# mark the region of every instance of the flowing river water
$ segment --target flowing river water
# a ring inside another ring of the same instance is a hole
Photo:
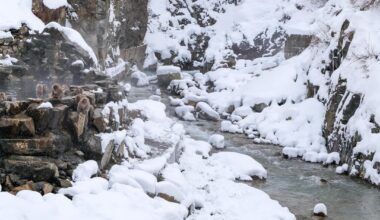
[[[328,213],[328,217],[323,219],[334,220],[375,220],[380,219],[380,189],[360,180],[343,175],[339,175],[335,173],[335,166],[324,167],[320,164],[308,163],[298,159],[284,159],[281,155],[281,147],[273,145],[265,145],[255,144],[249,139],[242,135],[223,133],[219,132],[220,123],[208,121],[201,120],[193,122],[181,121],[189,135],[194,138],[207,141],[210,135],[217,133],[224,135],[226,147],[225,151],[233,151],[249,155],[262,164],[268,170],[268,176],[266,181],[255,181],[249,184],[264,191],[274,199],[279,201],[281,205],[288,207],[292,213],[296,215],[297,219],[320,219],[312,216],[312,210],[315,204],[321,202],[327,205]],[[149,97],[155,89],[147,87],[143,88],[137,88],[133,87],[127,99],[131,102]],[[161,101],[167,105],[167,114],[175,120],[174,108],[169,105],[168,94],[163,93]]]
[[[319,164],[308,163],[297,159],[284,159],[281,155],[281,147],[273,145],[263,145],[255,144],[249,139],[242,135],[223,133],[225,137],[226,147],[225,151],[233,151],[249,155],[262,164],[268,170],[268,176],[266,181],[255,181],[249,184],[264,191],[274,199],[279,201],[282,205],[287,207],[296,215],[297,219],[319,219],[312,216],[312,210],[315,204],[321,202],[327,205],[328,211],[328,220],[375,220],[380,219],[380,189],[373,186],[361,180],[351,178],[347,176],[335,174],[335,167],[324,167]],[[22,99],[35,96],[35,85],[42,81],[31,78],[22,78],[24,79],[0,82],[0,91],[5,91],[10,94],[15,98]],[[181,121],[189,135],[194,138],[207,141],[210,135],[217,133],[222,133],[219,131],[220,125],[218,122],[200,120],[193,122]],[[137,88],[133,87],[127,99],[131,102],[141,99],[147,99],[155,91],[155,86],[149,87]],[[175,120],[179,120],[175,117],[174,108],[169,105],[168,94],[162,93],[162,102],[166,104],[167,108],[167,114]],[[44,83],[51,84],[55,81],[63,81],[55,79],[43,80]],[[71,80],[68,80],[69,85]]]

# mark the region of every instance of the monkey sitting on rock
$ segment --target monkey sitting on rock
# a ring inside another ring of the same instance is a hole
[[[41,98],[41,99],[45,97],[47,93],[48,88],[46,84],[40,83],[36,85],[36,96],[37,98]]]
[[[0,92],[0,102],[6,101],[7,99],[7,97],[5,93],[4,92]]]
[[[54,84],[52,88],[51,97],[51,98],[58,99],[62,99],[64,94],[64,92],[62,88],[59,84]]]
[[[93,106],[90,103],[89,99],[86,97],[82,97],[78,103],[77,106],[77,112],[80,113],[86,114],[87,113],[91,110],[93,110]]]

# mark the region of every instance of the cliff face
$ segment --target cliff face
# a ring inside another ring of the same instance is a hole
[[[103,68],[114,65],[120,58],[134,64],[142,65],[145,55],[144,37],[147,29],[147,0],[140,1],[132,0],[125,1],[113,0],[102,1],[98,0],[82,1],[70,0],[67,5],[51,9],[45,6],[42,0],[33,0],[32,10],[33,14],[46,24],[50,22],[59,23],[37,30],[33,30],[26,24],[18,29],[11,29],[9,37],[0,39],[0,55],[13,57],[17,59],[16,65],[1,68],[2,75],[7,76],[14,74],[19,76],[27,74],[34,75],[59,75],[84,74],[91,68]],[[84,65],[71,65],[79,60]],[[72,27],[73,31],[65,27]],[[80,34],[74,33],[76,30]]]
[[[71,6],[68,10],[68,21],[74,29],[80,32],[94,50],[103,65],[108,65],[112,61],[117,61],[118,58],[126,59],[133,56],[129,53],[134,52],[132,48],[142,46],[147,27],[148,14],[147,7],[148,0],[129,0],[125,1],[121,0],[108,0],[104,1],[98,0],[83,1],[77,0],[69,0]],[[131,62],[142,62],[143,57]],[[141,52],[144,56],[145,51]]]

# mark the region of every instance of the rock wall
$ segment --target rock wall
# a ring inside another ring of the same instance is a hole
[[[134,62],[141,66],[142,62],[140,59],[145,58],[145,50],[143,53],[128,49],[142,46],[147,27],[148,14],[147,7],[148,0],[91,0],[87,1],[75,0],[68,0],[72,7],[68,9],[68,21],[74,29],[80,32],[97,54],[100,61],[103,65],[107,65],[110,60],[117,61],[118,57]],[[140,55],[139,59],[127,59],[132,56],[131,53]]]
[[[15,192],[25,189],[29,189],[48,193],[52,191],[56,191],[60,188],[69,186],[73,171],[80,162],[91,159],[98,161],[102,169],[106,168],[112,160],[125,155],[114,155],[112,150],[108,153],[103,153],[101,139],[95,135],[101,132],[111,132],[127,125],[122,119],[119,124],[115,124],[114,114],[111,118],[105,118],[102,113],[105,103],[112,101],[118,101],[124,98],[123,89],[117,86],[116,82],[109,80],[104,80],[81,86],[72,86],[63,98],[35,99],[30,99],[23,101],[0,101],[0,182],[4,190]],[[78,97],[87,97],[93,105],[88,112],[78,110]],[[118,117],[126,119],[128,113],[124,110],[116,113]],[[45,107],[40,104],[44,101],[49,101],[53,107]]]

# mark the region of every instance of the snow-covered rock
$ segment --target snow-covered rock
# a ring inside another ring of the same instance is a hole
[[[214,111],[207,103],[203,102],[198,102],[196,106],[196,110],[198,114],[198,118],[199,117],[203,119],[209,120],[216,121],[220,120],[220,116],[218,112]]]
[[[322,203],[317,203],[319,204],[316,204],[313,210],[313,214],[319,216],[327,216],[327,209],[326,205]]]
[[[196,120],[193,113],[194,112],[194,108],[193,106],[185,105],[183,106],[179,106],[175,108],[175,112],[178,117],[186,121],[194,121]]]
[[[73,171],[73,175],[72,177],[74,181],[81,181],[89,179],[98,172],[99,168],[97,162],[93,160],[88,160],[90,161],[87,161],[78,165],[76,169]]]
[[[209,142],[213,147],[217,149],[221,149],[225,147],[224,138],[224,136],[219,134],[215,134],[211,136],[210,135]]]

